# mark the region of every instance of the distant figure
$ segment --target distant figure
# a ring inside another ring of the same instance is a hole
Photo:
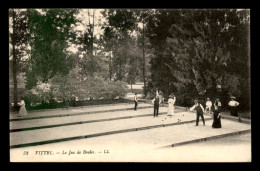
[[[176,100],[176,97],[174,95],[170,95],[168,101],[168,115],[173,115],[174,113],[174,104]]]
[[[21,99],[19,112],[18,115],[19,117],[26,116],[27,115],[27,111],[25,107],[25,103],[23,97]]]
[[[156,92],[156,96],[159,96],[159,89],[157,89]]]
[[[207,98],[205,112],[206,110],[205,114],[209,113],[210,114],[211,114],[212,108],[212,101],[211,103],[210,98]]]
[[[152,102],[154,105],[154,117],[158,117],[159,110],[159,106],[161,102],[161,101],[158,94],[152,101]]]
[[[194,106],[191,107],[190,110],[191,111],[195,109],[196,111],[196,126],[198,126],[199,122],[199,117],[201,117],[203,122],[204,127],[205,126],[205,122],[203,114],[204,113],[204,109],[202,105],[200,104],[198,100],[194,100],[194,104],[195,102]]]
[[[231,96],[231,100],[228,104],[231,108],[231,116],[238,116],[237,106],[240,104],[236,101],[234,100],[237,99],[233,96]]]
[[[137,93],[135,93],[134,99],[135,105],[134,110],[138,109],[137,108],[138,102],[137,97]]]
[[[213,122],[212,127],[215,128],[219,128],[223,127],[221,125],[221,113],[220,115],[221,107],[221,101],[220,103],[219,99],[216,99],[213,106]]]

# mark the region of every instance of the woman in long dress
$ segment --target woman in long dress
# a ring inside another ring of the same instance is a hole
[[[221,101],[220,103],[219,99],[216,99],[214,104],[213,107],[213,122],[212,127],[215,128],[220,128],[222,127],[221,122],[221,117],[220,113],[221,109]]]
[[[25,103],[23,99],[23,97],[20,103],[20,107],[18,116],[23,117],[21,116],[26,116],[27,115],[27,111],[25,107]]]
[[[211,114],[212,106],[212,101],[211,103],[210,98],[207,98],[205,112],[206,110],[205,114],[209,113],[210,114]]]
[[[174,95],[170,95],[168,101],[168,115],[173,115],[174,113],[174,104],[176,100],[176,97]]]

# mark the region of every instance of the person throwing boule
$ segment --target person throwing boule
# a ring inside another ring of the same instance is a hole
[[[195,103],[190,109],[190,111],[193,111],[195,108],[196,112],[196,126],[198,126],[199,122],[199,117],[201,117],[203,122],[204,127],[205,126],[205,122],[203,114],[204,114],[204,109],[202,105],[200,104],[198,100],[194,100],[194,104]]]

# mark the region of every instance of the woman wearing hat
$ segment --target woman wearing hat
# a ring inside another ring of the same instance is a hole
[[[230,106],[231,110],[231,116],[238,116],[237,107],[239,104],[237,101],[234,100],[237,99],[233,96],[231,96],[231,99],[229,103],[227,104]]]
[[[198,100],[194,100],[195,105],[190,108],[190,111],[194,110],[195,108],[196,112],[196,126],[198,126],[199,122],[199,117],[201,117],[203,122],[204,127],[205,126],[205,122],[203,114],[204,113],[204,109],[202,105],[200,104]]]
[[[211,103],[210,98],[207,98],[206,105],[206,109],[205,107],[206,113],[207,115],[207,113],[211,114],[212,106],[212,101]]]
[[[25,98],[21,97],[20,107],[18,115],[20,117],[28,115],[27,114],[27,109],[26,111],[24,99]]]
[[[168,115],[173,115],[174,113],[174,104],[176,100],[176,97],[174,95],[170,95],[168,101]]]
[[[223,127],[221,125],[220,115],[221,117],[220,113],[221,109],[221,103],[219,99],[216,99],[213,106],[213,122],[212,127],[215,128],[219,128]]]

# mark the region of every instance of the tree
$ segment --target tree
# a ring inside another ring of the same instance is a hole
[[[16,108],[17,104],[17,75],[22,71],[25,64],[24,63],[24,58],[26,55],[28,36],[28,17],[27,12],[26,10],[18,9],[10,9],[9,12],[9,22],[10,20],[9,27],[10,43],[12,47],[11,49],[10,47],[10,58],[12,75],[13,79],[14,88],[13,95],[14,105]]]
[[[78,24],[82,26],[83,30],[80,33],[77,38],[77,43],[79,46],[78,50],[79,50],[83,57],[82,58],[80,62],[81,68],[82,68],[85,75],[88,75],[93,76],[95,72],[97,72],[99,68],[97,56],[94,55],[94,47],[97,43],[97,38],[94,34],[95,27],[98,25],[94,21],[98,19],[95,16],[95,11],[93,8],[92,10],[88,9],[81,9],[80,12],[80,21]]]
[[[112,72],[112,69],[116,74],[116,79],[118,80],[122,80],[125,74],[125,68],[124,68],[127,62],[128,56],[130,49],[128,48],[131,31],[132,32],[136,26],[136,16],[133,10],[123,10],[125,9],[120,10],[108,9],[110,10],[106,10],[102,13],[105,18],[106,18],[108,22],[107,25],[103,26],[104,34],[103,39],[105,48],[109,51],[113,52],[113,60],[110,66],[110,72]]]
[[[67,75],[72,66],[72,61],[71,54],[67,51],[70,43],[75,41],[75,33],[72,28],[76,22],[75,15],[78,11],[74,9],[44,9],[40,11],[39,10],[29,9],[29,27],[30,35],[29,40],[31,49],[30,53],[29,64],[27,70],[27,88],[30,88],[36,85],[37,81],[45,82],[49,79],[53,77],[57,74]]]
[[[150,41],[154,45],[156,58],[152,60],[152,68],[153,80],[157,86],[162,87],[166,85],[170,86],[172,91],[174,91],[181,96],[183,101],[189,95],[191,98],[198,97],[206,98],[204,96],[217,97],[221,96],[222,100],[227,100],[227,95],[234,94],[240,97],[241,91],[240,86],[243,81],[249,84],[249,80],[241,78],[248,78],[248,63],[242,63],[242,60],[249,61],[248,48],[248,15],[247,11],[229,10],[175,10],[173,11],[160,11],[155,19],[158,22],[150,23],[149,28],[151,32]],[[161,77],[165,73],[170,73],[168,77]],[[162,30],[158,34],[157,30]],[[221,89],[217,88],[221,86]]]
[[[138,21],[140,26],[141,27],[137,28],[137,32],[140,33],[138,37],[138,42],[141,47],[142,51],[142,62],[141,60],[142,66],[141,65],[142,71],[142,75],[143,79],[142,79],[144,83],[144,97],[148,96],[147,95],[147,92],[146,87],[147,87],[146,83],[147,77],[146,79],[147,66],[147,62],[145,61],[149,61],[149,59],[147,60],[146,54],[147,55],[149,55],[150,45],[147,37],[148,37],[146,29],[148,20],[153,16],[153,11],[151,10],[137,10],[136,12],[135,10],[137,17],[138,15]]]
[[[151,92],[155,91],[155,89],[159,89],[163,91],[166,96],[171,93],[175,91],[174,87],[170,86],[170,82],[172,82],[174,78],[169,74],[170,72],[169,68],[164,65],[168,63],[169,63],[170,55],[169,53],[166,53],[167,47],[165,46],[167,43],[167,38],[172,36],[169,31],[170,28],[172,24],[176,22],[179,15],[178,11],[174,10],[154,10],[152,14],[148,18],[147,26],[146,28],[147,36],[151,45],[152,53],[153,51],[154,56],[150,61],[150,66],[151,64],[150,70],[151,74],[147,89]]]
[[[224,102],[228,98],[220,96],[234,95],[240,96],[241,92],[240,87],[240,74],[239,70],[248,70],[247,66],[240,61],[239,57],[242,53],[242,58],[249,59],[247,46],[247,40],[237,39],[245,32],[243,38],[247,38],[245,29],[242,33],[240,29],[243,28],[242,20],[244,23],[245,19],[239,17],[240,12],[233,10],[217,10],[213,11],[209,10],[199,10],[185,13],[182,19],[182,24],[177,25],[173,25],[172,32],[174,32],[175,42],[180,42],[179,50],[174,42],[171,45],[172,49],[177,50],[179,55],[190,56],[187,58],[183,58],[189,60],[187,64],[190,69],[190,78],[195,86],[199,96],[221,97]],[[175,75],[179,83],[185,83],[187,80]],[[238,54],[234,48],[239,44],[243,46],[238,47],[243,50]],[[179,63],[184,69],[185,63],[180,63],[181,60],[177,57],[175,57],[178,65]],[[221,86],[222,93],[220,90],[219,86]],[[187,50],[184,53],[183,50]]]

